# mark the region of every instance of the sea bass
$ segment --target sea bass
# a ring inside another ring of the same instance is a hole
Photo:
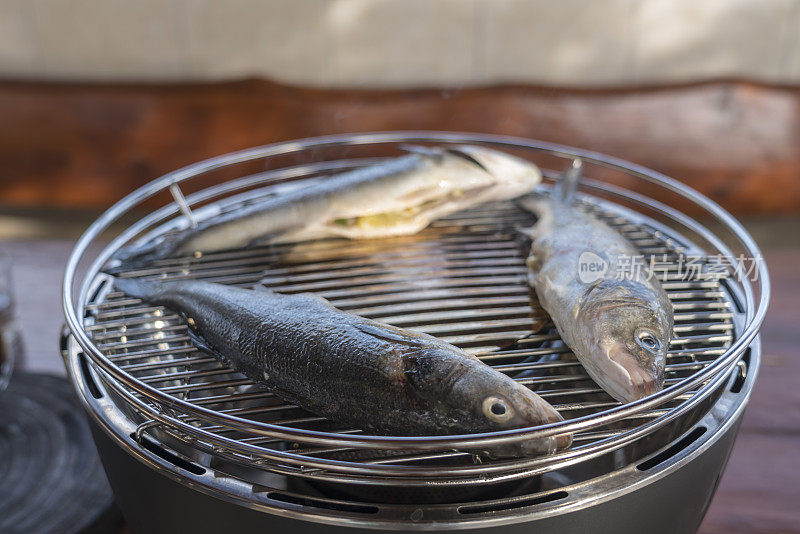
[[[240,209],[200,222],[197,226],[165,234],[153,241],[120,250],[114,258],[122,269],[140,267],[162,258],[281,242],[293,242],[330,237],[360,239],[415,234],[431,222],[448,214],[487,202],[511,199],[530,191],[541,181],[541,173],[535,165],[523,159],[480,146],[461,145],[443,148],[407,147],[408,154],[377,164],[338,174]],[[109,272],[122,270],[115,265]]]
[[[114,285],[126,294],[180,313],[189,325],[191,335],[199,347],[283,399],[339,423],[382,434],[411,436],[477,433],[525,427],[562,421],[560,414],[538,395],[462,350],[426,334],[412,332],[338,310],[322,298],[311,294],[279,294],[266,289],[253,290],[197,281],[154,282],[130,278],[118,278]],[[482,453],[496,457],[520,456],[549,453],[569,445],[571,437],[561,436],[496,447]]]
[[[527,231],[532,240],[532,248],[528,259],[529,279],[543,307],[550,315],[563,340],[572,350],[592,378],[616,400],[630,402],[662,390],[666,358],[673,327],[673,311],[671,303],[656,277],[643,267],[628,274],[621,263],[632,260],[640,254],[627,239],[594,216],[571,205],[581,171],[581,161],[577,160],[556,185],[549,197],[530,197],[520,200],[520,205],[538,215],[537,224]]]

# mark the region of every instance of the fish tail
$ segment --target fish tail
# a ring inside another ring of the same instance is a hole
[[[145,301],[150,300],[161,291],[163,284],[158,282],[145,280],[138,278],[114,278],[114,285],[115,288],[132,297],[138,298]]]
[[[563,172],[561,177],[555,185],[553,189],[552,198],[553,198],[565,203],[570,203],[572,200],[578,187],[582,174],[583,164],[581,158],[575,158],[569,167]]]
[[[181,243],[176,235],[166,235],[156,241],[152,242],[148,242],[142,245],[134,245],[122,248],[112,256],[109,265],[103,268],[103,272],[113,275],[117,275],[123,272],[144,268],[152,265],[155,261],[169,257],[176,253]]]

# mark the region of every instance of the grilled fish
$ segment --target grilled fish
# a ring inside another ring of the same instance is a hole
[[[458,348],[425,334],[411,332],[338,310],[320,297],[310,294],[279,294],[266,289],[259,291],[197,281],[154,282],[131,278],[118,278],[115,286],[128,295],[174,310],[186,318],[196,345],[283,399],[339,423],[377,433],[409,436],[478,433],[531,426],[562,421],[560,414],[538,395]],[[561,436],[496,447],[483,452],[494,458],[549,453],[569,445],[571,437]]]
[[[358,239],[414,234],[442,216],[486,202],[510,199],[532,190],[541,180],[540,171],[534,164],[514,156],[479,146],[462,145],[445,148],[407,147],[409,154],[374,165],[339,174],[237,210],[201,221],[197,226],[165,234],[152,241],[122,249],[115,255],[116,265],[112,265],[108,272],[140,267],[162,258],[281,242],[293,242],[330,237]]]
[[[628,240],[594,216],[571,205],[581,170],[581,161],[577,160],[556,185],[549,197],[527,197],[519,201],[520,205],[538,215],[538,223],[526,231],[533,241],[528,263],[530,283],[535,289],[542,306],[550,315],[563,340],[572,350],[592,378],[616,400],[630,402],[662,390],[666,357],[673,328],[673,310],[670,302],[659,282],[645,267],[626,269],[624,265],[634,261],[639,254]]]

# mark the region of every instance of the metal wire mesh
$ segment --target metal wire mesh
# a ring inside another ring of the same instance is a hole
[[[163,261],[152,268],[122,275],[164,278],[194,278],[246,287],[261,283],[280,293],[314,292],[341,309],[398,326],[431,334],[471,352],[488,364],[532,389],[556,407],[565,419],[595,414],[618,404],[589,378],[579,363],[563,343],[526,282],[526,244],[515,228],[532,224],[535,220],[509,202],[485,206],[444,218],[416,236],[370,241],[332,240],[209,254],[199,257]],[[191,345],[183,320],[165,308],[151,306],[113,291],[88,304],[85,328],[96,345],[110,360],[137,379],[172,396],[221,413],[292,428],[358,434],[359,430],[342,427],[279,399]],[[680,241],[653,226],[640,224],[590,202],[583,207],[594,211],[625,236],[648,258],[657,258],[667,279],[663,283],[675,310],[675,331],[667,361],[666,384],[673,384],[708,365],[724,354],[734,338],[734,312],[728,292],[718,279],[686,279],[680,268],[686,251]],[[479,461],[469,453],[454,451],[359,450],[346,447],[320,447],[259,435],[177,414],[182,421],[212,434],[267,449],[288,451],[310,457],[337,459],[369,465],[464,465]],[[665,404],[605,426],[575,434],[573,447],[576,451],[631,430],[666,413],[693,395],[691,390]]]

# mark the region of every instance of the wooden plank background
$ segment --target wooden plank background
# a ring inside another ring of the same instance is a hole
[[[800,209],[800,88],[772,86],[738,81],[723,81],[655,88],[586,90],[524,86],[510,86],[455,90],[335,90],[288,87],[257,79],[227,83],[162,85],[66,84],[0,82],[0,205],[100,209],[108,206],[126,193],[164,173],[199,160],[246,147],[302,137],[343,132],[403,129],[444,130],[494,133],[534,138],[600,151],[657,169],[692,185],[737,214],[790,213]]]

